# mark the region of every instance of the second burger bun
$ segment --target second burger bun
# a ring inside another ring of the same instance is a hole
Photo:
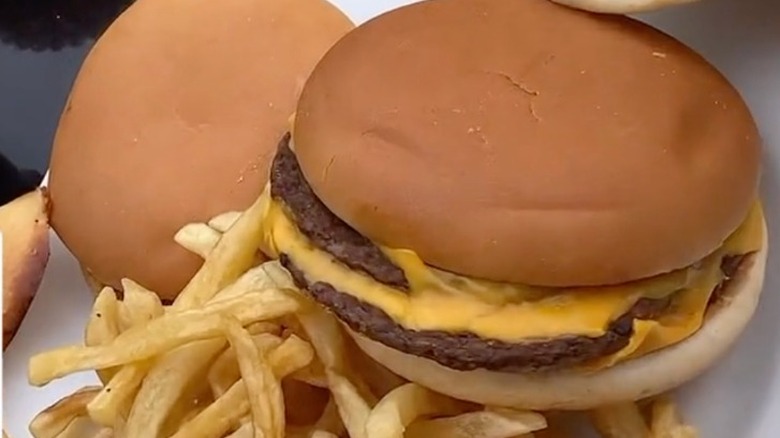
[[[84,62],[62,116],[53,147],[49,184],[53,206],[52,219],[53,228],[91,276],[101,283],[118,288],[122,277],[128,277],[172,300],[203,262],[174,243],[174,233],[186,223],[206,220],[222,212],[246,208],[262,191],[276,144],[286,130],[301,88],[312,69],[331,45],[354,26],[347,17],[325,0],[222,0],[218,1],[138,0],[103,35]]]
[[[458,371],[440,365],[432,361],[395,350],[350,331],[358,346],[372,358],[400,376],[450,396],[492,406],[503,406],[540,410],[585,410],[609,404],[642,399],[672,390],[702,374],[726,354],[741,335],[755,312],[763,286],[768,250],[767,230],[764,222],[762,250],[749,256],[722,294],[718,302],[712,304],[706,314],[704,324],[694,335],[679,343],[639,358],[620,363],[612,367],[590,373],[574,370],[535,374],[502,373],[484,370]]]
[[[365,23],[339,41],[316,68],[301,95],[294,135],[296,155],[308,183],[331,211],[378,245],[414,250],[428,264],[463,275],[496,281],[556,287],[617,284],[661,274],[695,263],[716,249],[737,228],[756,199],[761,156],[760,135],[749,110],[736,89],[705,59],[672,37],[628,17],[591,14],[540,0],[431,0],[395,10]]]

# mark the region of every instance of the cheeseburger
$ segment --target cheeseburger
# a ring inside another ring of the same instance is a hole
[[[751,319],[762,287],[767,247],[765,224],[757,194],[761,153],[759,133],[744,100],[722,75],[695,52],[668,35],[627,17],[590,14],[541,0],[431,0],[395,10],[370,21],[343,37],[318,64],[301,93],[292,135],[284,137],[273,160],[266,222],[267,244],[311,298],[332,312],[349,330],[362,350],[400,376],[454,397],[491,405],[541,409],[585,409],[606,403],[643,398],[671,389],[701,373],[727,350]]]

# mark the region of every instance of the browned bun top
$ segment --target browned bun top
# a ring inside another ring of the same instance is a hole
[[[653,275],[691,264],[715,249],[743,221],[756,195],[760,162],[760,138],[750,112],[736,90],[704,59],[673,38],[627,17],[596,15],[559,6],[544,0],[431,0],[392,11],[357,28],[338,43],[317,66],[301,95],[294,135],[296,153],[309,184],[332,211],[369,238],[389,247],[413,249],[428,263],[457,273],[496,280],[555,286],[611,284]]]
[[[51,165],[50,187],[53,204],[53,226],[68,247],[99,281],[118,288],[120,278],[127,276],[171,299],[198,268],[202,260],[174,244],[173,237],[180,226],[192,221],[203,221],[221,212],[246,208],[260,193],[266,181],[269,163],[279,139],[288,128],[288,120],[306,78],[325,51],[353,26],[345,16],[325,0],[223,0],[219,1],[143,0],[136,3],[109,28],[87,58],[76,81],[56,135]]]

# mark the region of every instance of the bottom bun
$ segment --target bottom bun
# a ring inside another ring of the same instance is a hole
[[[723,298],[708,310],[705,323],[694,335],[679,343],[639,358],[620,363],[610,368],[591,373],[567,371],[539,374],[515,374],[483,370],[459,371],[445,367],[433,361],[404,353],[390,348],[350,331],[358,346],[375,360],[402,377],[452,397],[485,405],[540,410],[584,410],[611,403],[637,400],[656,395],[675,388],[698,376],[724,355],[739,337],[754,314],[763,285],[767,255],[766,223],[764,225],[764,243],[761,251],[748,257],[723,294]]]

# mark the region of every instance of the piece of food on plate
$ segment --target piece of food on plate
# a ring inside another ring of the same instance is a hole
[[[540,0],[433,0],[401,8],[371,20],[341,39],[315,68],[301,95],[292,137],[284,136],[272,165],[269,208],[264,221],[267,244],[308,294],[343,321],[364,351],[402,377],[447,395],[488,405],[538,409],[580,409],[643,398],[677,387],[716,362],[739,336],[753,315],[762,288],[768,240],[758,192],[761,151],[759,133],[747,106],[733,86],[706,60],[672,37],[627,17],[591,14]]]
[[[12,340],[23,320],[32,301],[40,286],[50,256],[49,231],[49,197],[46,189],[36,189],[0,207],[0,235],[2,235],[2,262],[3,308],[3,350],[7,347]]]
[[[325,0],[287,0],[198,2],[141,0],[133,4],[101,37],[83,64],[61,118],[53,147],[50,176],[53,228],[82,265],[97,289],[104,284],[121,290],[120,279],[129,277],[168,300],[175,298],[203,261],[174,243],[173,236],[186,223],[205,220],[225,211],[246,209],[263,189],[278,138],[288,129],[289,119],[304,81],[324,52],[353,26],[349,19]]]

